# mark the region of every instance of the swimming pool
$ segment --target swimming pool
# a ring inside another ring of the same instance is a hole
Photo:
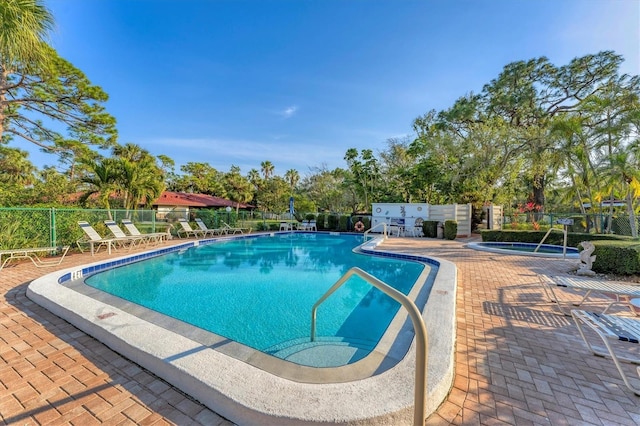
[[[319,367],[333,367],[355,362],[367,356],[376,346],[401,306],[360,278],[353,277],[324,303],[319,311],[318,342],[309,344],[310,313],[314,303],[351,267],[359,267],[406,295],[424,272],[429,276],[427,265],[415,261],[363,255],[352,251],[364,241],[360,235],[345,234],[341,235],[290,233],[270,236],[222,240],[96,273],[84,279],[87,285],[269,354],[298,364]],[[431,286],[431,279],[423,285]]]
[[[27,297],[180,389],[221,415],[239,424],[311,424],[340,422],[347,424],[410,424],[413,417],[413,384],[415,377],[416,355],[413,329],[407,315],[401,310],[395,316],[373,351],[357,362],[336,367],[312,367],[284,361],[228,339],[85,285],[83,277],[115,267],[186,250],[194,246],[207,245],[208,241],[176,242],[171,246],[54,272],[33,281],[27,289]],[[452,263],[439,259],[382,250],[377,246],[384,241],[379,237],[358,248],[363,253],[423,262],[436,267],[428,271],[438,271],[430,286],[425,286],[426,278],[412,287],[407,296],[424,306],[422,313],[429,337],[428,354],[426,414],[434,412],[447,395],[453,380],[453,360],[455,333],[456,269]]]
[[[562,254],[565,249],[563,246],[543,244],[538,248],[539,244],[531,243],[507,242],[478,242],[476,243],[469,243],[468,247],[477,250],[498,253],[519,255],[539,257],[560,258],[579,258],[579,250],[574,247],[566,247],[566,254]]]

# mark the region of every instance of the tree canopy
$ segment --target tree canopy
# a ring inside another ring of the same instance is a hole
[[[349,213],[365,212],[376,202],[472,203],[477,209],[488,203],[504,204],[507,210],[527,202],[542,214],[546,210],[585,211],[585,202],[594,205],[605,200],[624,200],[635,236],[635,215],[640,211],[640,76],[620,74],[623,58],[610,50],[575,58],[567,64],[558,66],[543,57],[509,63],[477,93],[463,94],[446,109],[428,111],[411,121],[412,136],[389,139],[383,150],[347,148],[344,156],[345,168],[312,167],[305,175],[292,168],[279,175],[272,161],[266,159],[243,175],[239,167],[231,165],[228,172],[218,171],[206,162],[187,162],[175,173],[175,162],[167,155],[154,156],[134,143],[118,144],[115,120],[103,106],[109,96],[45,42],[54,20],[40,0],[5,0],[0,7],[0,205],[15,205],[44,202],[64,202],[65,198],[55,194],[84,192],[83,201],[93,200],[104,207],[111,207],[115,192],[118,205],[131,210],[157,197],[163,189],[203,193],[227,198],[239,205],[249,203],[266,212],[287,212],[289,198],[293,196],[299,209]],[[51,168],[40,171],[30,163],[26,152],[9,144],[28,142],[57,155],[65,169],[61,174]],[[111,148],[110,158],[96,151]]]
[[[55,50],[45,42],[46,37],[53,24],[53,18],[40,0],[4,0],[0,4],[0,142],[6,144],[17,139],[34,144],[48,152],[67,153],[78,143],[92,145],[102,148],[113,146],[116,141],[115,119],[107,113],[103,105],[109,97],[99,86],[93,85],[83,73],[57,54]]]

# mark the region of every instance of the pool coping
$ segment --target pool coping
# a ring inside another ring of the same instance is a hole
[[[413,391],[415,360],[414,341],[405,357],[392,368],[366,379],[349,382],[321,384],[303,383],[281,378],[171,331],[147,322],[114,307],[97,301],[58,284],[59,279],[76,277],[83,268],[100,268],[169,251],[185,249],[200,242],[192,241],[139,254],[62,270],[44,276],[32,282],[26,291],[29,298],[180,389],[221,415],[239,424],[262,424],[266,423],[291,424],[347,423],[352,424],[411,424],[413,416]],[[423,312],[429,340],[426,414],[434,412],[447,395],[453,380],[455,329],[455,309],[457,272],[454,264],[444,260],[384,251],[376,249],[382,240],[378,239],[365,244],[361,249],[377,254],[385,253],[393,257],[428,259],[440,267]]]
[[[562,252],[554,253],[549,253],[518,251],[503,249],[495,246],[501,245],[526,247],[536,246],[539,244],[533,243],[510,242],[474,242],[466,244],[466,247],[474,250],[512,255],[516,255],[534,257],[557,258],[562,259],[579,259],[579,253],[566,253],[566,257]],[[541,248],[548,248],[550,247],[563,249],[561,246],[546,244],[541,244]],[[566,247],[568,248],[575,249],[574,247]]]

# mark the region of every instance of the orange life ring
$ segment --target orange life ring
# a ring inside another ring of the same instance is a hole
[[[355,231],[359,232],[363,232],[364,230],[364,224],[360,221],[358,221],[354,226]]]

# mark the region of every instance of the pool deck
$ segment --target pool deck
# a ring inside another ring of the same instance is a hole
[[[562,315],[545,298],[537,282],[536,273],[558,274],[568,272],[576,260],[549,259],[475,251],[464,247],[469,240],[448,241],[413,238],[391,238],[382,246],[385,250],[432,256],[454,262],[458,269],[456,363],[454,385],[446,401],[428,420],[426,424],[515,424],[519,425],[602,424],[640,425],[640,399],[625,387],[611,361],[591,355],[584,346],[571,319]],[[4,424],[176,424],[229,425],[228,421],[31,301],[26,296],[27,285],[35,278],[51,272],[51,268],[36,269],[30,262],[9,264],[0,273],[2,296],[0,303],[0,417]],[[118,256],[100,253],[93,258],[86,254],[68,254],[60,269]],[[632,378],[635,374],[632,365],[624,365]]]

